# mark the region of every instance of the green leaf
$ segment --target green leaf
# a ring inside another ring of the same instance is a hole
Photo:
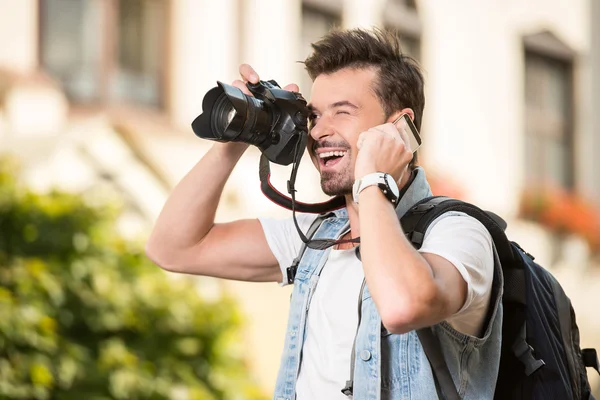
[[[124,240],[114,229],[120,210],[115,204],[100,204],[97,199],[54,191],[48,194],[36,194],[16,182],[15,162],[0,161],[0,399],[106,400],[111,399],[174,399],[257,400],[266,398],[251,378],[241,351],[243,321],[237,304],[228,297],[208,302],[200,296],[192,279],[171,279],[144,256],[141,242]]]

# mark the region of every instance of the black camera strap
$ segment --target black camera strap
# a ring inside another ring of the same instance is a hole
[[[287,197],[275,189],[270,182],[270,173],[269,160],[263,155],[261,155],[259,171],[261,182],[261,188],[265,196],[277,204],[292,211],[293,220],[301,240],[309,247],[322,250],[336,244],[352,242],[357,243],[361,240],[357,238],[347,240],[331,240],[327,239],[317,240],[309,240],[302,231],[297,221],[296,215],[296,211],[308,213],[324,214],[346,206],[344,196],[338,196],[326,202],[309,204],[295,201],[295,195],[296,191],[295,187],[295,183],[300,162],[305,146],[300,145],[301,141],[298,141],[295,148],[290,178],[287,183],[287,190],[291,197]]]
[[[276,204],[289,210],[295,209],[297,212],[320,214],[339,209],[345,207],[345,200],[343,196],[337,196],[325,202],[319,203],[306,203],[294,200],[277,190],[270,181],[270,167],[269,160],[263,155],[261,155],[259,167],[259,172],[261,184],[261,190],[266,197]],[[292,169],[292,173],[287,187],[288,193],[292,194],[292,191],[295,191],[295,181],[299,162],[294,162]]]

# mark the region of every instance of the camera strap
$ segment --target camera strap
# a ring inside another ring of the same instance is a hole
[[[309,204],[295,201],[295,183],[299,165],[305,146],[300,144],[301,140],[296,143],[290,178],[287,183],[287,190],[291,197],[286,196],[273,187],[270,181],[270,171],[269,160],[262,154],[259,167],[259,172],[261,183],[261,189],[267,198],[279,205],[292,211],[293,220],[302,242],[310,246],[310,241],[304,234],[298,224],[296,217],[296,211],[307,213],[323,214],[341,208],[345,207],[345,198],[342,196],[338,196],[326,202]],[[352,239],[343,241],[325,240],[327,244],[325,248],[337,243],[356,242],[360,239]]]
[[[266,197],[276,204],[287,209],[305,213],[321,214],[339,209],[345,207],[345,200],[343,196],[337,196],[325,202],[319,203],[306,203],[297,201],[283,194],[274,187],[270,180],[270,167],[269,160],[263,155],[261,155],[259,167],[259,172],[261,184],[261,190]],[[291,175],[287,185],[288,193],[295,192],[295,182],[299,161],[294,161]]]

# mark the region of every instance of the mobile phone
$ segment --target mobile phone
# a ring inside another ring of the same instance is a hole
[[[398,121],[402,118],[404,118],[406,122],[406,125],[409,129],[408,135],[409,137],[411,150],[414,152],[421,146],[422,140],[420,135],[412,120],[408,114],[404,113],[399,116],[393,123],[396,125]]]

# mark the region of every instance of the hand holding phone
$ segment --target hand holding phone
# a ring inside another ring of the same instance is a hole
[[[355,164],[355,179],[360,179],[370,173],[381,172],[390,174],[396,181],[400,180],[410,162],[413,159],[414,153],[421,145],[421,138],[413,122],[408,114],[402,114],[392,123],[387,123],[371,128],[360,134],[357,140],[358,151]],[[403,117],[405,120],[405,126],[409,129],[403,129],[403,127],[397,127]]]

